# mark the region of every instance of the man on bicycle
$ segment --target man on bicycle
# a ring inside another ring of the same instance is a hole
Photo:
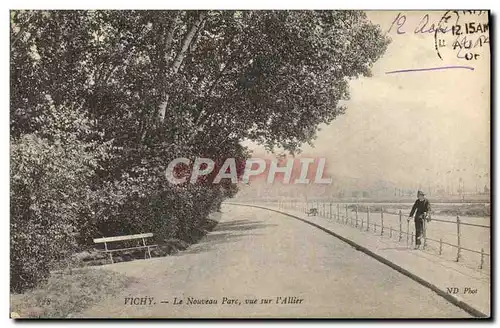
[[[416,235],[415,245],[415,249],[419,248],[421,244],[421,239],[423,235],[424,231],[424,220],[430,221],[430,213],[431,209],[430,202],[425,198],[425,194],[423,191],[419,190],[417,194],[418,198],[415,202],[410,212],[408,220],[415,214],[415,220],[414,218]]]

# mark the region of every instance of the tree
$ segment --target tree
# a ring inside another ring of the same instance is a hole
[[[299,152],[301,144],[313,142],[319,124],[330,122],[346,110],[339,103],[348,97],[348,80],[362,75],[369,76],[371,66],[385,51],[389,40],[360,11],[11,11],[11,141],[13,145],[11,183],[16,185],[10,201],[23,203],[30,199],[39,178],[32,178],[34,168],[26,169],[26,165],[45,157],[54,170],[42,165],[45,188],[49,191],[39,201],[41,207],[76,204],[69,215],[40,213],[30,217],[28,205],[16,207],[12,214],[15,222],[34,222],[48,214],[53,222],[66,222],[75,234],[59,232],[46,238],[53,240],[58,233],[73,237],[78,245],[90,244],[92,237],[153,230],[159,242],[172,237],[188,239],[193,230],[200,229],[209,212],[218,208],[222,200],[238,191],[228,180],[214,186],[209,179],[201,179],[198,184],[170,185],[164,177],[166,165],[176,157],[210,157],[220,165],[229,156],[243,161],[251,155],[240,142],[247,139],[260,143],[270,150],[280,147],[292,153]],[[15,253],[33,260],[34,253],[23,253],[17,241],[19,229],[13,229],[11,244]],[[56,197],[56,193],[65,185],[72,187],[66,198]],[[32,228],[25,228],[24,233],[32,234]],[[51,253],[48,244],[43,252]]]

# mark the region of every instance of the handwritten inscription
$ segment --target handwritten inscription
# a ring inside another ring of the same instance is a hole
[[[448,32],[452,29],[448,27],[439,27],[438,22],[430,22],[429,14],[425,14],[425,15],[421,17],[418,24],[413,28],[413,34],[431,34],[436,32],[436,30],[440,30],[443,34]],[[405,26],[407,19],[406,15],[402,14],[403,13],[399,13],[392,22],[388,32],[389,33],[394,29],[397,34],[406,34],[408,26]]]

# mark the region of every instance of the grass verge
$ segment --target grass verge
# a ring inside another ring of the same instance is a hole
[[[10,300],[11,312],[11,317],[28,318],[67,318],[99,302],[105,298],[116,294],[133,281],[132,279],[117,273],[101,269],[86,268],[76,271],[66,271],[58,273],[52,273],[48,281],[37,288],[22,294],[11,294]]]

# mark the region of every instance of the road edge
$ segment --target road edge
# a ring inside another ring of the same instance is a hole
[[[313,226],[337,238],[353,247],[357,250],[362,252],[397,271],[424,286],[430,289],[451,303],[477,318],[491,319],[491,315],[488,315],[450,294],[449,293],[428,281],[416,275],[393,262],[357,243],[333,231],[322,226],[300,217],[286,212],[258,205],[245,204],[226,202],[222,203],[226,205],[243,206],[257,208],[271,211],[285,215],[293,218]]]

